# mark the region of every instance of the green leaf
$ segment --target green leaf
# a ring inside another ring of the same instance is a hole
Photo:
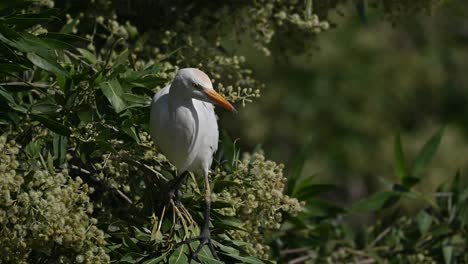
[[[15,26],[15,30],[27,29],[38,24],[43,24],[48,22],[56,18],[57,9],[46,9],[40,13],[34,12],[36,13],[26,13],[22,14],[18,13],[15,13],[4,18],[3,23]]]
[[[249,256],[250,257],[245,257],[235,254],[233,254],[221,252],[221,254],[223,254],[235,259],[241,261],[241,263],[258,264],[265,264],[264,262],[257,258]]]
[[[423,210],[421,211],[420,211],[416,218],[418,224],[418,228],[419,228],[421,234],[426,234],[429,229],[430,229],[432,222],[432,216],[425,211]]]
[[[423,171],[427,166],[433,157],[440,143],[444,130],[444,128],[442,128],[436,132],[426,143],[420,151],[417,156],[414,162],[412,169],[412,176],[418,178],[420,178]]]
[[[60,164],[60,165],[64,163],[66,159],[66,150],[68,142],[68,137],[63,136],[56,134],[55,136],[54,134],[53,144],[53,148],[54,158],[58,160],[58,164]]]
[[[103,93],[109,101],[113,107],[116,112],[119,113],[125,109],[126,108],[126,104],[124,102],[121,97],[123,93],[122,87],[121,86],[118,80],[114,79],[113,80],[101,83],[100,87]]]
[[[49,39],[54,39],[71,44],[77,42],[84,42],[88,43],[91,41],[90,40],[79,36],[70,34],[53,32],[49,32],[42,36]]]
[[[187,245],[183,244],[185,245],[180,246],[177,248],[175,250],[172,254],[169,259],[169,263],[188,263],[188,259],[185,253],[186,249],[187,249]]]
[[[29,33],[23,32],[19,33],[4,25],[0,23],[0,41],[12,47],[17,49],[22,52],[29,53],[35,53],[39,55],[44,58],[48,58],[48,60],[53,60],[55,56],[53,48],[41,39]]]
[[[110,75],[109,78],[117,78],[118,74],[123,73],[127,67],[128,63],[128,58],[129,54],[128,50],[124,50],[121,54],[119,54],[115,60],[113,62],[112,70]]]
[[[301,200],[306,200],[317,196],[323,193],[325,193],[333,190],[336,189],[336,186],[329,184],[312,184],[314,177],[310,176],[296,183],[296,187],[295,187],[291,196],[297,198]]]
[[[311,0],[306,0],[306,17],[307,19],[311,18],[313,10],[313,1]]]
[[[57,104],[41,102],[35,103],[37,104],[32,105],[30,109],[31,113],[35,114],[39,114],[52,113],[56,112],[58,108],[57,109]]]
[[[71,130],[66,126],[60,123],[45,116],[39,115],[31,114],[31,118],[34,120],[38,121],[44,125],[46,127],[52,131],[61,135],[66,136],[70,135],[71,134]]]
[[[223,228],[227,230],[231,230],[233,229],[247,231],[242,227],[243,223],[240,219],[232,216],[227,216],[217,215],[213,214],[213,218],[215,222],[216,220],[216,226],[220,228]]]
[[[452,263],[453,251],[453,246],[451,245],[450,245],[443,246],[443,250],[442,248],[445,264],[450,264]]]
[[[130,93],[123,93],[123,98],[128,102],[142,105],[149,106],[151,102],[151,98],[150,97],[138,95]]]
[[[140,142],[140,140],[136,131],[136,128],[133,126],[129,127],[123,127],[121,128],[123,132],[128,135],[139,144]]]
[[[73,19],[68,23],[66,24],[61,28],[60,33],[65,34],[71,34],[73,33],[73,29],[79,24],[80,20],[78,19]]]
[[[31,141],[25,148],[25,152],[27,153],[29,157],[35,159],[39,157],[40,152],[42,148],[41,142],[39,141]]]
[[[68,72],[67,72],[63,69],[61,65],[56,62],[48,59],[46,59],[34,53],[27,53],[27,58],[35,65],[40,68],[53,73],[59,76],[68,76]]]
[[[383,192],[379,192],[374,194],[369,197],[354,204],[349,210],[356,213],[369,213],[378,211],[388,207],[392,205],[397,202],[400,196],[400,193],[392,191],[387,191]]]
[[[140,250],[137,244],[135,244],[139,241],[137,239],[129,237],[130,236],[126,233],[123,233],[122,241],[124,245],[125,246],[135,251],[135,252],[139,252]]]
[[[12,109],[22,113],[27,113],[27,109],[23,106],[17,103],[11,94],[2,87],[0,87],[0,97],[3,97],[7,102],[8,106]]]
[[[308,199],[306,202],[305,211],[307,215],[317,217],[322,217],[333,216],[343,212],[344,210],[340,207],[327,201],[311,198],[313,199]]]
[[[85,61],[91,64],[95,64],[97,61],[97,59],[95,55],[91,52],[85,49],[80,48],[76,49],[80,52],[83,57]]]
[[[20,73],[30,69],[30,68],[27,67],[23,65],[19,64],[8,64],[0,63],[0,72],[7,73],[11,73],[20,72]],[[1,46],[0,48],[2,48]]]
[[[0,54],[4,56],[7,59],[14,62],[19,63],[20,58],[10,47],[5,44],[0,42]]]
[[[306,144],[303,148],[301,152],[297,154],[295,160],[294,160],[292,169],[290,175],[289,173],[287,188],[287,194],[292,194],[296,184],[296,182],[298,182],[301,177],[304,164],[308,153],[308,149],[310,144]]]
[[[63,41],[57,39],[41,38],[43,42],[48,44],[51,48],[58,50],[65,50],[74,51],[77,49],[73,45]]]
[[[398,131],[396,135],[395,134],[394,146],[395,172],[395,173],[400,179],[404,179],[407,175],[406,171],[406,167],[403,149],[402,150],[402,145],[401,141],[400,134]]]
[[[2,87],[0,87],[0,96],[7,100],[10,103],[16,104],[16,102],[12,95]]]
[[[169,252],[167,252],[161,253],[163,254],[159,256],[159,257],[148,260],[142,263],[145,264],[156,264],[164,261],[165,260],[168,253]]]
[[[206,246],[204,246],[201,250],[198,255],[198,257],[202,263],[213,264],[222,264],[225,263],[218,260],[215,258],[214,257],[209,249],[208,250]]]

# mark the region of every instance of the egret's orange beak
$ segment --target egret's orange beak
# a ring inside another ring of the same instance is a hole
[[[226,109],[232,112],[237,113],[237,110],[233,107],[231,103],[230,103],[223,97],[214,90],[210,89],[204,89],[203,91],[211,101],[212,101],[216,104],[221,106]]]

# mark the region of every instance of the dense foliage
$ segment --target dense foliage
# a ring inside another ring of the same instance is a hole
[[[224,46],[232,45],[230,38],[249,39],[260,52],[275,56],[305,52],[319,33],[330,28],[326,14],[341,1],[248,1],[229,4],[212,1],[178,1],[159,1],[150,14],[147,1],[57,1],[7,3],[0,5],[0,132],[0,244],[1,262],[46,263],[107,263],[111,261],[126,263],[185,263],[198,242],[177,244],[198,234],[204,204],[201,180],[190,177],[183,190],[182,207],[164,207],[162,191],[175,175],[175,169],[153,145],[147,132],[150,97],[170,81],[179,67],[196,66],[207,72],[216,82],[220,91],[232,101],[244,105],[259,97],[262,86],[254,78],[243,57],[226,51]],[[319,195],[334,188],[330,185],[318,184],[302,170],[304,154],[297,154],[297,163],[287,179],[283,173],[284,166],[267,159],[261,149],[242,154],[226,132],[222,132],[222,150],[217,157],[211,177],[213,187],[212,234],[221,259],[217,261],[206,248],[198,256],[201,263],[260,263],[273,261],[346,263],[357,261],[400,263],[430,262],[460,263],[467,261],[466,244],[468,194],[459,175],[439,188],[436,199],[415,189],[438,146],[442,135],[442,129],[426,143],[411,166],[407,166],[399,136],[395,141],[396,172],[400,181],[387,184],[388,189],[345,209],[321,199]],[[383,218],[365,231],[353,231],[342,220],[342,216],[379,211]],[[390,18],[398,17],[401,8],[418,13],[439,1],[416,1],[414,5],[399,0],[402,5],[378,5]],[[420,201],[424,208],[417,215],[401,216],[398,201],[410,198]]]

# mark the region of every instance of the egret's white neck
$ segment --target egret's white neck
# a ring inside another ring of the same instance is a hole
[[[193,104],[192,99],[191,88],[186,87],[187,84],[182,80],[176,78],[172,83],[169,90],[169,103],[171,107],[177,107],[183,104]]]

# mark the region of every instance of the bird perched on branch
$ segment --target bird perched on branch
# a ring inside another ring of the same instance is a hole
[[[198,176],[204,176],[206,207],[202,231],[200,236],[191,240],[200,240],[200,244],[194,254],[198,253],[204,245],[208,245],[212,253],[216,256],[211,240],[209,228],[211,201],[211,193],[208,175],[211,164],[218,145],[219,132],[213,104],[221,106],[235,113],[235,108],[224,98],[214,90],[210,78],[203,72],[194,68],[185,68],[178,71],[172,83],[161,90],[154,96],[151,104],[150,125],[151,136],[156,145],[177,169],[177,177],[170,187],[170,199],[174,198],[179,203],[181,196],[180,187],[189,170]]]

